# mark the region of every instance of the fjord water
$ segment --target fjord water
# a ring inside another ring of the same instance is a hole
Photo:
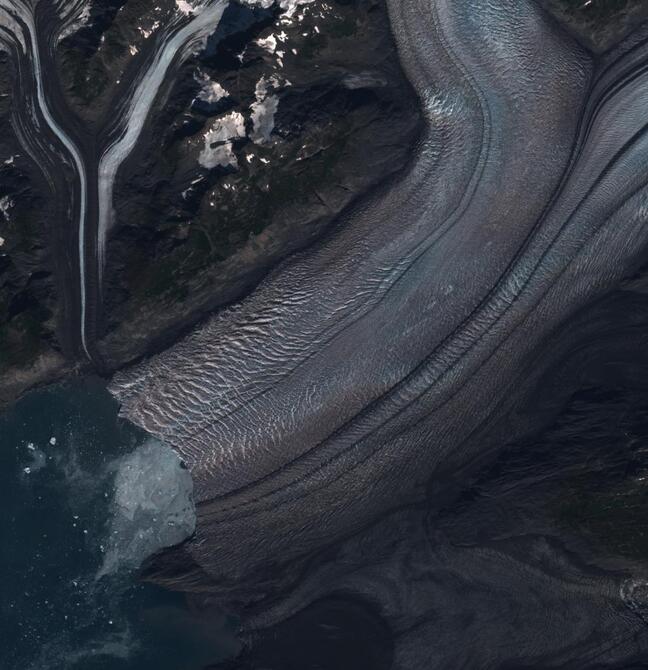
[[[121,503],[120,509],[142,526],[130,540],[123,541],[124,518],[115,516],[115,486],[122,482],[140,491],[147,486],[136,478],[142,455],[154,449],[145,436],[117,417],[117,407],[100,383],[87,381],[32,393],[0,418],[0,539],[0,613],[0,667],[4,670],[93,670],[200,669],[236,652],[232,623],[225,618],[195,620],[181,596],[138,581],[135,563],[153,519],[140,511],[133,514]],[[174,521],[165,519],[163,532],[179,533]],[[177,490],[169,503],[178,507],[179,496]],[[163,481],[165,490],[174,487]]]

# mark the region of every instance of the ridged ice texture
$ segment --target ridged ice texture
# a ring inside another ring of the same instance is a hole
[[[550,355],[541,344],[565,319],[612,288],[635,267],[647,241],[648,138],[644,129],[648,92],[648,47],[617,55],[594,74],[592,60],[529,0],[394,0],[388,3],[402,62],[422,101],[428,128],[409,171],[380,192],[359,202],[327,241],[285,263],[240,304],[221,313],[171,349],[115,377],[112,387],[125,416],[179,450],[195,478],[199,523],[191,551],[198,564],[213,577],[237,579],[268,560],[287,559],[358,530],[386,510],[412,498],[429,479],[468,464],[483,452],[482,432],[510,407],[533,369]]]

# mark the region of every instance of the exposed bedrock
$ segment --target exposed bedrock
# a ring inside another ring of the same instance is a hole
[[[639,22],[644,21],[648,18],[648,6],[641,0],[537,0],[550,11],[586,46],[596,52],[605,52],[634,29]]]
[[[316,241],[352,202],[407,166],[423,123],[417,99],[400,66],[384,0],[359,0],[355,3],[314,1],[294,3],[229,3],[205,46],[172,71],[148,117],[142,135],[116,175],[114,187],[114,219],[107,243],[103,318],[98,347],[107,368],[114,369],[168,345],[220,307],[244,296],[282,259]]]
[[[390,3],[391,18],[405,68],[423,103],[429,126],[415,165],[399,183],[355,206],[334,237],[279,269],[245,301],[215,317],[193,335],[148,362],[115,377],[113,387],[126,416],[180,451],[195,480],[199,520],[196,536],[184,549],[202,569],[206,582],[184,586],[206,588],[238,583],[273,562],[288,561],[361,528],[386,510],[421,496],[425,486],[442,492],[451,473],[488,454],[491,432],[523,395],[533,371],[551,360],[547,337],[576,312],[610,291],[637,268],[645,255],[646,151],[643,111],[648,93],[644,47],[617,54],[594,71],[591,59],[532,2],[439,2]]]
[[[401,68],[384,0],[267,2],[144,0],[0,0],[0,122],[7,138],[1,143],[0,232],[0,370],[0,404],[4,405],[28,388],[73,370],[94,368],[106,374],[167,346],[220,307],[248,293],[282,259],[320,238],[352,202],[407,167],[422,124],[421,109]]]

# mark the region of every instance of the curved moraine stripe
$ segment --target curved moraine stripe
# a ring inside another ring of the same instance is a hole
[[[234,582],[278,557],[286,560],[359,529],[389,509],[419,495],[432,476],[442,482],[446,471],[469,464],[484,453],[484,430],[505,414],[532,375],[531,361],[550,362],[542,344],[566,318],[612,288],[636,266],[646,242],[644,199],[646,142],[642,117],[648,97],[648,79],[627,62],[646,62],[648,47],[621,57],[597,76],[590,56],[561,32],[533,1],[461,2],[446,0],[389,2],[392,23],[404,66],[421,99],[429,126],[410,171],[390,188],[355,205],[329,240],[286,263],[240,304],[222,312],[188,338],[158,356],[116,376],[113,385],[124,415],[178,449],[194,475],[200,520],[196,538],[187,548],[207,575]]]
[[[191,54],[194,49],[214,31],[227,5],[227,0],[213,0],[197,4],[190,21],[182,23],[180,16],[176,22],[164,27],[162,35],[158,38],[156,48],[148,67],[141,71],[118,121],[116,133],[118,137],[101,156],[99,163],[97,257],[99,285],[101,286],[105,259],[105,246],[113,212],[113,188],[118,169],[133,150],[145,124],[157,95],[168,75],[172,65],[179,66],[183,60]]]
[[[22,73],[31,71],[36,89],[36,101],[38,110],[49,129],[61,143],[72,160],[79,183],[78,228],[78,240],[80,304],[80,336],[83,349],[86,355],[90,357],[86,335],[86,259],[85,248],[87,213],[87,181],[86,168],[80,150],[53,115],[45,95],[41,59],[41,48],[37,34],[34,15],[36,2],[25,0],[1,0],[0,5],[0,15],[1,23],[0,34],[9,45],[13,42],[21,46],[22,55],[30,61],[20,68]],[[25,148],[39,164],[46,164],[48,156],[42,156],[46,146],[39,142],[41,149]],[[21,82],[22,89],[27,92],[33,88],[26,82]],[[33,118],[36,110],[32,103],[31,108]]]
[[[177,65],[195,49],[215,30],[227,4],[225,0],[207,0],[197,3],[190,17],[179,11],[173,20],[161,29],[146,64],[138,74],[125,99],[114,101],[119,112],[111,130],[112,143],[101,155],[97,169],[98,175],[97,183],[88,183],[88,163],[95,160],[95,155],[85,155],[66,130],[62,115],[72,113],[68,110],[59,111],[58,117],[51,108],[45,89],[42,59],[49,36],[37,35],[36,20],[40,0],[0,0],[0,41],[13,51],[19,62],[19,70],[24,78],[30,73],[34,84],[24,80],[20,86],[26,94],[34,88],[36,93],[32,102],[23,106],[33,119],[39,114],[51,132],[60,142],[71,159],[78,181],[79,202],[77,208],[79,287],[79,325],[81,346],[87,357],[92,358],[90,336],[94,326],[91,322],[91,300],[101,301],[101,286],[106,238],[111,220],[113,186],[118,169],[134,148],[157,96],[168,77],[173,75],[172,65]],[[27,150],[37,163],[55,170],[58,158],[50,157],[51,147],[43,141],[38,130],[23,129],[20,134],[25,140]],[[54,39],[63,35],[82,17],[87,2],[78,1],[67,4],[57,3],[60,20]],[[97,211],[89,211],[88,200],[96,193]],[[94,296],[88,287],[99,284],[99,294]],[[22,118],[18,123],[21,128],[26,125]],[[94,242],[95,251],[88,252]]]

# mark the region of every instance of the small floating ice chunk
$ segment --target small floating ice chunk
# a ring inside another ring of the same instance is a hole
[[[2,247],[4,245],[6,240],[4,238],[0,237],[0,247]]]
[[[37,449],[33,452],[32,457],[31,469],[33,473],[45,467],[47,463],[47,458],[45,453],[41,449]]]
[[[26,447],[27,451],[31,460],[27,466],[23,467],[23,472],[26,474],[31,474],[40,470],[46,466],[47,462],[47,455],[32,442],[27,442]]]
[[[54,446],[57,444],[57,440],[56,437],[51,436],[49,440],[49,444],[52,446]]]
[[[123,567],[136,568],[146,558],[163,548],[176,545],[194,533],[196,517],[192,498],[193,484],[190,473],[183,465],[175,451],[156,440],[150,439],[118,462],[108,541],[103,565],[97,577],[112,573]]]

